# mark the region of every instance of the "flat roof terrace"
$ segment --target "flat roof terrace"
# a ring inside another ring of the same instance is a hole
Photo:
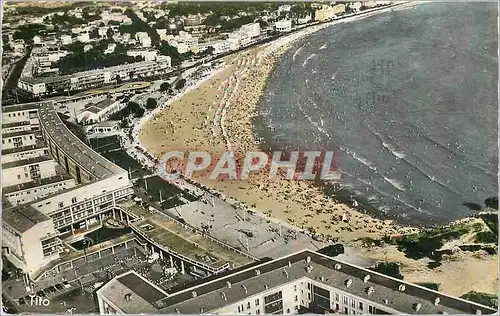
[[[9,113],[14,112],[25,111],[38,110],[39,107],[43,104],[49,103],[46,101],[44,102],[36,102],[20,104],[11,105],[2,107],[2,113]]]
[[[58,115],[52,103],[42,105],[39,110],[40,118],[40,124],[54,142],[70,157],[77,162],[79,166],[95,177],[101,179],[119,173],[127,172],[118,166],[109,161],[87,146],[67,128]]]
[[[184,257],[200,265],[205,265],[212,269],[217,269],[221,268],[228,263],[234,263],[235,267],[243,266],[254,261],[253,259],[237,252],[218,243],[214,240],[188,228],[164,215],[154,214],[147,212],[140,206],[133,203],[128,202],[122,203],[122,207],[127,204],[126,209],[131,212],[142,218],[132,223],[131,226],[135,231],[151,240],[162,248],[167,249]]]
[[[31,206],[20,206],[8,207],[9,203],[6,203],[7,208],[3,208],[2,213],[2,220],[20,233],[23,233],[28,230],[32,227],[41,222],[50,220],[50,218],[37,210]]]
[[[33,181],[15,185],[2,188],[2,193],[4,194],[8,194],[12,193],[26,190],[47,185],[49,185],[65,181],[72,179],[73,178],[66,174],[60,174],[52,177],[44,178],[43,178],[38,181]]]
[[[48,146],[42,141],[37,140],[35,144],[36,145],[31,145],[7,149],[3,149],[1,150],[1,154],[2,156],[7,155],[19,153],[38,149],[48,148]]]
[[[15,161],[7,162],[2,164],[2,169],[4,170],[17,167],[29,165],[54,160],[49,156],[40,156],[38,157]]]
[[[32,130],[16,131],[18,132],[6,133],[2,134],[2,138],[6,139],[8,138],[24,136],[30,135],[41,136],[41,132],[40,131],[35,129],[30,129]]]

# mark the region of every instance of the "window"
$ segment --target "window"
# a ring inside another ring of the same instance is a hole
[[[339,294],[337,293],[335,293],[335,301],[339,301]]]
[[[260,315],[260,309],[257,309],[256,312],[257,315]]]
[[[34,139],[33,138],[32,134],[31,136],[30,134],[30,140]]]
[[[372,306],[368,306],[369,313],[372,314],[373,313],[373,309]]]
[[[344,305],[348,305],[348,298],[345,296],[343,296],[343,303]]]
[[[77,201],[76,197],[73,197],[71,201],[73,202],[71,203],[76,203]]]
[[[251,307],[251,303],[249,302],[247,302],[247,309],[250,309]]]
[[[362,310],[363,310],[363,302],[359,302],[359,309]]]
[[[241,309],[239,305],[238,307],[238,313],[242,312],[241,311]]]
[[[309,283],[307,283],[307,289],[310,290],[311,286],[311,284]]]
[[[288,308],[287,307],[286,313],[289,314],[290,313],[290,309]]]
[[[294,300],[296,302],[298,301],[298,297],[296,294]]]
[[[255,305],[258,306],[259,306],[260,301],[257,297],[257,299],[255,299]]]
[[[308,300],[311,300],[311,293],[308,293]]]
[[[346,307],[344,307],[344,314],[348,314],[348,308]]]
[[[29,176],[28,173],[23,174],[25,175],[25,178],[29,178],[27,177]]]
[[[5,140],[3,138],[2,140],[2,144],[5,144]]]
[[[294,291],[297,291],[297,285],[294,285]]]
[[[351,307],[355,308],[356,306],[356,301],[353,299],[349,300],[351,301]]]
[[[59,202],[58,204],[59,208],[62,208],[64,204],[63,202]]]
[[[21,175],[18,174],[17,177],[17,179],[21,179]]]

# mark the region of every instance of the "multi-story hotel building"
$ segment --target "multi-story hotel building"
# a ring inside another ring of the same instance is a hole
[[[70,91],[77,91],[114,83],[122,80],[124,81],[133,79],[133,78],[154,76],[165,73],[171,70],[171,58],[165,55],[160,61],[148,61],[126,64],[117,66],[74,73],[70,75],[45,77],[21,77],[18,83],[18,88],[25,92],[29,95],[35,97]]]
[[[126,171],[107,160],[80,141],[65,125],[59,117],[52,101],[3,107],[2,119],[11,129],[21,125],[23,130],[11,133],[3,133],[4,147],[1,153],[7,156],[2,158],[3,185],[3,241],[2,248],[8,259],[27,274],[30,279],[42,270],[50,261],[57,260],[60,241],[58,237],[71,235],[74,231],[102,221],[118,202],[127,198],[133,193],[132,186]]]
[[[167,293],[133,271],[114,278],[96,292],[101,314],[137,314],[141,313],[168,314],[294,314],[307,312],[315,313],[366,314],[490,314],[497,312],[492,308],[441,293],[397,279],[308,250],[304,250],[275,260],[240,268],[184,288],[173,289]]]

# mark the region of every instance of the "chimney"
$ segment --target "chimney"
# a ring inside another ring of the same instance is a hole
[[[264,287],[266,290],[270,287],[266,284],[265,283]]]
[[[320,279],[323,283],[325,280],[324,276],[321,276]]]
[[[283,272],[286,278],[288,279],[289,276],[287,271],[285,270],[283,270]]]
[[[192,291],[192,293],[191,294],[194,299],[197,295],[196,291]]]
[[[440,299],[438,296],[434,301],[434,305],[437,305],[435,306],[439,305],[440,301]]]
[[[340,270],[341,269],[341,265],[338,263],[334,265],[334,269],[336,270]]]
[[[291,267],[291,262],[289,260],[288,265],[288,267]]]
[[[307,266],[306,269],[307,274],[308,273],[312,271],[313,269],[313,267],[311,266]]]
[[[126,293],[124,297],[126,301],[131,301],[131,298],[132,294],[130,293]]]
[[[481,315],[481,313],[482,313],[480,309],[477,309],[476,311],[476,315]]]
[[[386,299],[383,300],[383,301],[386,306],[388,304],[388,300]]]
[[[241,285],[242,288],[246,295],[248,292],[248,291],[245,285]]]
[[[364,276],[363,281],[365,283],[367,283],[370,279],[370,275],[368,274]]]
[[[231,282],[227,281],[226,284],[228,289],[230,289],[232,285]]]
[[[420,309],[422,305],[420,304],[422,303],[418,303],[414,305],[414,308],[417,313]]]
[[[306,261],[306,263],[310,263],[311,261],[311,257],[309,256],[307,256]]]
[[[178,308],[175,308],[175,312],[178,314],[180,314],[180,312]]]
[[[256,269],[255,272],[256,276],[259,276],[261,274],[260,270]]]
[[[225,302],[227,299],[227,298],[224,292],[221,292],[221,297]]]
[[[204,309],[202,306],[200,309],[200,314],[204,313]]]
[[[404,292],[405,290],[405,285],[401,284],[401,286],[400,284],[398,288],[399,290],[400,291]]]
[[[346,287],[350,287],[353,281],[351,280],[353,279],[348,279],[345,283]]]

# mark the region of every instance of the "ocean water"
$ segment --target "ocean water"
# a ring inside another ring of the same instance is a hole
[[[263,94],[254,126],[255,133],[264,139],[264,148],[269,146],[308,149],[335,150],[339,152],[339,166],[343,173],[341,182],[356,194],[365,198],[381,213],[400,221],[421,225],[442,224],[475,212],[463,203],[483,204],[486,198],[497,195],[497,120],[497,7],[495,3],[424,3],[405,10],[397,10],[362,20],[329,27],[299,41],[279,60]]]

